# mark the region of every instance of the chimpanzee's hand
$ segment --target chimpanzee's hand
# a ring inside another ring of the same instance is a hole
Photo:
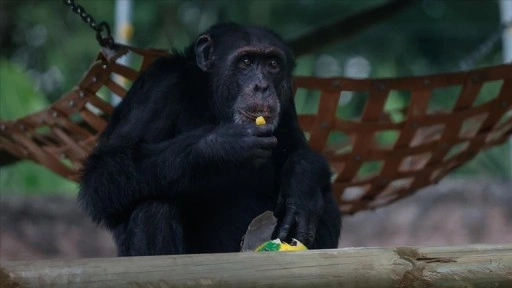
[[[319,220],[324,210],[324,198],[330,191],[330,170],[325,160],[319,155],[309,150],[305,150],[292,153],[283,167],[282,184],[276,210],[275,213],[278,219],[278,225],[276,228],[275,235],[282,240],[287,241],[291,238],[295,238],[304,244],[309,247],[314,241]]]
[[[268,159],[272,153],[272,149],[277,145],[277,139],[272,135],[273,129],[273,125],[265,125],[257,126],[253,124],[225,124],[219,126],[214,130],[204,139],[203,144],[208,145],[208,156],[217,159],[222,159],[222,161],[249,162],[259,165]]]

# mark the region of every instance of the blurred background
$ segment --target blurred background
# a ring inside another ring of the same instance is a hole
[[[416,76],[459,71],[511,62],[512,39],[503,37],[511,28],[503,24],[512,13],[512,0],[467,1],[463,0],[397,0],[398,6],[377,20],[373,16],[357,20],[364,24],[339,28],[337,40],[313,42],[317,47],[303,47],[297,55],[298,66],[294,74],[321,77],[381,78],[386,77]],[[478,243],[504,243],[512,241],[512,192],[511,145],[509,141],[482,153],[438,184],[427,188],[406,199],[384,208],[345,217],[341,246],[436,245]],[[61,1],[1,0],[0,5],[0,116],[2,120],[15,119],[43,109],[73,87],[96,57],[99,47],[93,31]],[[324,1],[300,0],[207,1],[77,0],[97,22],[106,21],[112,26],[114,39],[140,48],[183,49],[200,33],[214,23],[228,21],[268,26],[290,41],[322,31],[322,27],[392,2],[384,0],[328,0]],[[94,227],[75,204],[77,185],[32,162],[20,161],[0,168],[0,258],[5,259],[26,259],[113,256],[116,252],[109,236],[103,229]],[[361,106],[355,94],[343,96],[340,105],[344,115],[350,115]],[[442,107],[453,105],[455,92],[448,90],[435,95],[435,106]],[[496,94],[501,83],[486,85],[479,96],[483,100]],[[298,103],[299,113],[311,110],[307,100]],[[404,106],[402,97],[397,93],[390,105]]]

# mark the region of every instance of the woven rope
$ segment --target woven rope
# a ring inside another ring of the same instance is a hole
[[[295,77],[295,88],[305,95],[320,91],[317,113],[299,115],[299,121],[309,140],[311,147],[326,156],[334,172],[333,191],[343,212],[350,213],[382,206],[411,194],[420,188],[437,182],[453,169],[468,161],[482,150],[504,142],[512,133],[512,65],[503,65],[466,72],[422,77],[370,80],[359,80],[343,78],[322,79],[311,77]],[[133,82],[144,69],[157,58],[168,53],[162,50],[146,50],[123,46],[118,52],[103,49],[76,87],[45,110],[14,121],[0,121],[0,148],[20,159],[30,159],[69,179],[78,181],[81,164],[95,145],[98,136],[106,126],[113,109],[111,105],[98,96],[100,89],[105,88],[121,97],[126,94],[126,89],[110,77],[116,74]],[[452,110],[438,111],[429,111],[435,90],[457,86],[461,90],[453,95],[454,104]],[[348,90],[356,93],[355,98],[363,108],[360,115],[349,118],[340,116],[344,107],[337,104]],[[492,81],[499,81],[501,86],[494,98],[484,103],[476,103],[479,93],[483,86]],[[118,64],[115,60],[128,53],[139,55],[142,60],[138,70]],[[402,109],[392,110],[387,107],[391,93],[398,91],[409,101]],[[365,93],[367,97],[357,97]]]

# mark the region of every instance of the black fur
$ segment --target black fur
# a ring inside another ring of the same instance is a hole
[[[312,248],[337,248],[341,225],[340,213],[331,193],[329,167],[324,159],[310,149],[298,123],[291,90],[291,81],[294,62],[292,53],[277,34],[265,29],[222,23],[211,28],[200,36],[184,53],[158,59],[135,82],[123,101],[115,110],[96,147],[86,162],[83,172],[79,200],[82,206],[95,222],[106,226],[113,234],[120,256],[228,252],[239,251],[242,238],[251,220],[266,210],[274,210],[279,222],[274,235],[288,241],[293,236]],[[268,125],[256,126],[252,118],[254,113],[267,113]],[[254,49],[243,55],[246,48]],[[267,55],[269,47],[275,50]]]

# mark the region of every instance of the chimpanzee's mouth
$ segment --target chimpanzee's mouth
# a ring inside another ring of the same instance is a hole
[[[268,105],[245,105],[241,107],[235,107],[234,120],[235,123],[240,123],[255,124],[257,118],[261,116],[264,118],[266,124],[277,126],[279,119],[279,114],[280,108],[278,103],[276,106]]]
[[[261,116],[263,117],[268,121],[272,119],[272,116],[270,112],[269,111],[253,112],[251,110],[251,112],[243,110],[239,110],[239,112],[242,116],[248,120],[253,122],[255,121],[257,117]]]

